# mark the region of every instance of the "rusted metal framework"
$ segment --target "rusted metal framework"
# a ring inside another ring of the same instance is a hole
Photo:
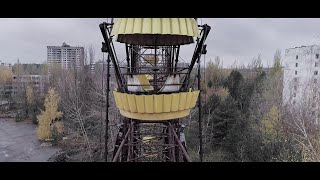
[[[161,34],[121,34],[117,34],[117,41],[125,44],[126,57],[124,66],[118,61],[113,42],[114,35],[111,33],[115,25],[112,19],[111,23],[105,23],[100,24],[100,29],[104,40],[101,51],[108,54],[107,67],[107,80],[106,84],[107,96],[106,100],[107,104],[106,114],[105,159],[107,162],[108,152],[108,114],[110,86],[109,88],[110,66],[111,62],[114,69],[114,75],[118,85],[117,92],[120,97],[115,97],[117,106],[122,114],[121,119],[121,123],[114,148],[112,159],[113,162],[143,162],[147,161],[172,162],[192,162],[187,151],[182,121],[183,119],[179,110],[189,114],[193,98],[198,98],[199,120],[200,160],[202,161],[202,134],[201,111],[201,94],[192,95],[191,89],[200,90],[200,83],[201,79],[200,70],[200,63],[201,55],[206,53],[206,48],[205,41],[211,29],[208,25],[199,25],[195,29],[200,31],[194,42],[196,43],[194,53],[189,64],[178,63],[182,61],[179,55],[181,45],[193,43],[191,36]],[[169,98],[173,98],[177,95],[181,97],[175,111],[173,107],[167,110],[166,106],[171,106],[171,104],[166,104],[162,98],[167,97],[174,107],[174,101]],[[198,64],[198,72],[195,72],[198,86],[196,87],[194,82],[191,78],[192,71],[196,63]],[[143,101],[145,107],[141,108],[139,98],[145,98]],[[174,110],[178,118],[171,118],[176,116],[167,116]],[[180,23],[189,20],[187,18],[183,18]],[[118,24],[117,31],[123,26]],[[169,78],[173,79],[172,83],[168,83]],[[127,25],[132,20],[125,20]],[[141,76],[144,78],[143,80],[136,78]],[[176,87],[166,89],[163,87]],[[172,24],[176,21],[172,19]],[[156,100],[156,96],[161,98]],[[152,103],[149,102],[150,96]],[[153,106],[150,111],[150,105]],[[174,79],[179,76],[178,80]]]
[[[180,137],[183,129],[177,120],[168,121],[164,122],[143,122],[136,120],[126,119],[126,121],[121,128],[122,132],[119,135],[117,139],[119,140],[116,146],[113,157],[113,162],[179,162],[183,161],[186,162],[192,162],[186,150],[185,143],[178,135],[179,133]]]

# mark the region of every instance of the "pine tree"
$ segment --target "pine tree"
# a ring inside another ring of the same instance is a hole
[[[247,112],[250,105],[251,97],[253,93],[254,89],[254,82],[248,81],[244,81],[244,79],[240,72],[235,70],[233,70],[229,76],[226,82],[225,82],[224,86],[228,88],[230,94],[238,103],[239,108],[244,114],[248,115],[248,112]]]
[[[240,120],[241,115],[239,110],[237,106],[237,102],[231,97],[229,96],[223,101],[222,101],[220,105],[215,109],[211,124],[211,132],[213,140],[212,143],[213,146],[220,145],[224,144],[223,143],[226,139],[227,134],[232,130],[235,123]]]
[[[212,80],[209,80],[208,85],[208,86],[210,89],[213,85]]]
[[[241,85],[244,79],[240,72],[235,70],[233,70],[230,74],[227,80],[224,84],[224,86],[228,88],[229,90],[230,95],[236,100],[238,100],[240,96],[241,89]]]

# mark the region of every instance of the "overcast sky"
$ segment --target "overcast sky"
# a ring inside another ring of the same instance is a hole
[[[253,18],[247,19],[239,18],[235,19],[231,18],[226,19],[222,18],[200,18],[198,22],[206,23],[212,27],[211,31],[207,40],[207,51],[206,60],[212,59],[216,56],[219,56],[225,66],[231,66],[236,60],[238,64],[246,64],[261,53],[264,65],[270,65],[272,61],[274,53],[277,48],[281,49],[283,55],[285,49],[303,45],[320,44],[320,19],[305,19],[301,18],[283,19],[279,18],[275,19],[269,18],[257,19]],[[58,46],[65,42],[72,46],[82,46],[87,47],[91,45],[95,48],[96,54],[96,60],[102,59],[101,47],[101,43],[103,39],[99,28],[99,24],[107,19],[86,18],[66,19],[62,18],[58,19],[51,18],[49,19],[39,18],[29,19],[25,18],[17,19],[12,18],[8,19],[0,19],[0,61],[10,63],[15,63],[19,57],[21,63],[42,63],[46,62],[46,46]],[[192,56],[194,45],[182,46],[182,58],[189,62]],[[120,59],[124,57],[123,44],[115,43]]]

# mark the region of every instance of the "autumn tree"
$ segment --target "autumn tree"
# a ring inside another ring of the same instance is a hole
[[[11,91],[9,90],[12,86],[12,78],[13,76],[12,71],[9,70],[5,68],[0,67],[0,89],[3,89],[3,93],[5,94],[0,94],[0,100],[3,99],[10,99],[11,97]]]
[[[205,73],[207,85],[208,86],[211,88],[212,87],[216,87],[221,85],[224,80],[225,76],[224,71],[223,73],[223,68],[222,63],[219,57],[220,56],[216,56],[214,62],[210,60],[206,65]]]
[[[8,70],[9,69],[1,68],[0,66],[0,85],[6,85],[12,83],[12,78],[13,74],[12,71]]]
[[[50,126],[55,125],[51,123],[56,119],[58,119],[62,117],[62,112],[58,111],[59,101],[60,103],[60,98],[59,96],[53,88],[50,88],[47,95],[45,99],[45,103],[44,104],[45,108],[46,109],[41,111],[40,115],[37,116],[38,121],[37,134],[38,138],[42,140],[47,140],[52,138],[52,131],[53,127]],[[63,125],[62,127],[60,123],[59,125],[56,126],[58,133],[62,133],[63,129]]]

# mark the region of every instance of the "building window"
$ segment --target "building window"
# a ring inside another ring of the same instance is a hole
[[[319,59],[319,54],[316,54],[316,59]]]
[[[296,97],[296,93],[295,94],[294,92],[293,97]]]
[[[296,63],[295,67],[298,67],[298,63]]]
[[[296,55],[296,59],[298,59],[298,55]]]
[[[297,75],[297,71],[295,71],[295,75]]]
[[[314,71],[314,75],[318,75],[318,71]]]
[[[315,62],[315,67],[318,67],[319,65],[319,63],[317,62]]]

